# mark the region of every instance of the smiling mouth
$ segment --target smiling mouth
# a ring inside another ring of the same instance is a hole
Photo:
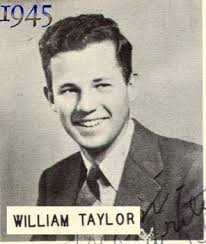
[[[108,119],[108,117],[106,118],[93,119],[87,120],[83,120],[75,122],[75,126],[76,125],[84,127],[89,128],[95,127],[101,124],[104,120]]]

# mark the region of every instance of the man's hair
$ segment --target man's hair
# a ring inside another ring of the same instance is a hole
[[[52,90],[51,58],[60,53],[76,50],[80,50],[86,48],[87,45],[91,43],[100,42],[107,40],[113,41],[115,48],[116,56],[118,63],[122,69],[122,73],[125,81],[128,84],[132,70],[132,66],[131,62],[132,56],[132,46],[130,43],[121,33],[116,22],[109,18],[105,18],[103,15],[89,14],[87,15],[80,15],[76,17],[69,17],[61,20],[57,22],[53,25],[48,28],[42,37],[39,43],[39,47],[42,60],[42,63],[46,78],[48,88]]]

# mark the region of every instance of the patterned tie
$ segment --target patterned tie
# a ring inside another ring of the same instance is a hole
[[[96,198],[100,201],[100,192],[99,185],[97,181],[97,180],[101,179],[102,183],[106,186],[110,186],[110,184],[109,182],[102,172],[99,167],[99,165],[95,165],[91,166],[87,179],[87,184],[89,188]]]
[[[102,175],[101,171],[98,165],[95,165],[91,166],[87,179],[87,184],[89,188],[96,198],[97,199],[100,201],[100,192],[99,185],[97,181]]]

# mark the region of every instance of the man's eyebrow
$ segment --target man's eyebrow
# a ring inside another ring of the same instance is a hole
[[[66,87],[75,87],[76,85],[72,83],[65,83],[59,86],[61,87],[58,88],[62,89]]]
[[[71,83],[65,83],[61,85],[58,87],[58,92],[62,92],[60,91],[64,90],[64,88],[74,88],[77,86],[75,84]]]
[[[96,83],[100,82],[104,80],[108,80],[108,78],[104,77],[100,78],[93,79],[93,82]]]

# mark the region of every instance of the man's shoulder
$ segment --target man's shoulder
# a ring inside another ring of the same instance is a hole
[[[202,145],[192,142],[181,139],[176,138],[166,137],[161,135],[157,135],[159,144],[161,150],[169,155],[176,153],[176,154],[184,156],[188,154],[192,155],[193,154],[202,154],[203,149]]]
[[[202,177],[203,165],[203,149],[202,145],[187,141],[179,139],[160,136],[159,139],[159,143],[161,150],[163,160],[174,172],[177,172],[176,175],[195,180],[201,181]]]
[[[141,137],[145,140],[149,140],[153,142],[151,143],[157,143],[162,151],[164,151],[170,153],[178,152],[183,153],[191,153],[193,152],[202,153],[203,147],[202,149],[202,145],[192,142],[181,139],[174,137],[169,137],[162,135],[158,134],[147,128],[134,119],[135,127],[134,135],[135,134],[141,134]],[[140,133],[137,131],[141,131]]]
[[[61,175],[59,176],[69,173],[71,173],[74,167],[80,167],[81,161],[82,163],[80,152],[77,152],[57,162],[53,165],[50,167],[46,168],[43,172],[43,174],[48,176],[52,176]]]
[[[182,139],[175,138],[163,136],[156,133],[147,128],[142,125],[137,121],[135,121],[135,127],[133,145],[131,146],[135,149],[132,151],[136,151],[143,141],[145,146],[143,149],[148,153],[152,153],[148,151],[153,150],[153,155],[160,156],[164,166],[168,167],[172,170],[177,170],[181,168],[188,169],[191,167],[202,168],[202,153],[203,149],[202,145],[192,142],[187,141]]]

